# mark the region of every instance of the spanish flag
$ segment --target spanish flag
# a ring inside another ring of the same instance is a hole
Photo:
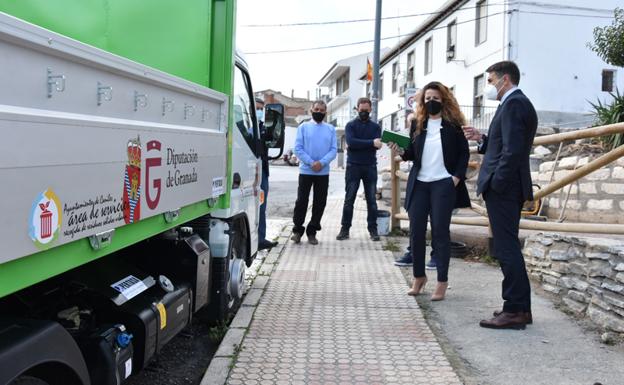
[[[367,71],[366,78],[368,82],[372,82],[373,78],[373,67],[369,59],[367,57]]]

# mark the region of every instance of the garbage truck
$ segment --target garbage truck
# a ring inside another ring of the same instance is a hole
[[[266,105],[264,131],[259,132],[249,68],[235,49],[235,0],[2,0],[0,10],[0,385],[119,385],[146,366],[176,334],[186,327],[199,311],[203,320],[226,321],[240,302],[244,288],[245,271],[257,253],[259,205],[263,202],[261,153],[268,148],[283,148],[284,108],[280,104]]]

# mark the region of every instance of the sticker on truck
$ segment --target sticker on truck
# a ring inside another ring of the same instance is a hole
[[[61,202],[52,189],[48,189],[38,195],[34,201],[32,207],[30,217],[29,235],[36,246],[40,249],[45,249],[51,247],[59,235],[61,229],[62,221]]]
[[[224,177],[217,177],[212,179],[212,197],[217,197],[225,193],[225,186]]]
[[[111,285],[112,288],[117,291],[122,295],[128,300],[132,299],[139,294],[148,289],[148,287],[138,278],[132,275],[131,275]]]

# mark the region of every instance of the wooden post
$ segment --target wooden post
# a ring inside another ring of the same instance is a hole
[[[400,228],[400,220],[396,217],[400,212],[400,180],[397,174],[399,167],[400,162],[395,159],[397,153],[392,149],[390,158],[391,162],[390,175],[391,173],[391,228],[392,230]]]

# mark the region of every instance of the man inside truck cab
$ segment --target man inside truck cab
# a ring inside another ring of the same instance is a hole
[[[261,139],[259,143],[260,147],[260,154],[262,161],[262,173],[261,188],[264,193],[264,200],[260,208],[258,234],[258,250],[269,249],[276,246],[279,243],[275,241],[270,241],[266,239],[266,211],[269,189],[269,174],[268,151],[265,140],[271,138],[265,138],[266,132],[264,125],[264,107],[265,103],[262,99],[255,97],[256,116],[258,121],[259,130]]]
[[[297,198],[293,218],[294,225],[291,239],[296,243],[300,243],[304,230],[308,238],[308,242],[313,245],[319,244],[315,234],[321,229],[320,223],[326,205],[330,166],[331,161],[336,157],[337,147],[335,129],[332,125],[324,122],[327,107],[323,100],[318,100],[313,103],[311,112],[312,120],[302,123],[298,128],[294,151],[300,161],[299,168],[300,172],[299,176]],[[313,196],[312,217],[306,229],[304,226],[310,191],[313,187]]]

